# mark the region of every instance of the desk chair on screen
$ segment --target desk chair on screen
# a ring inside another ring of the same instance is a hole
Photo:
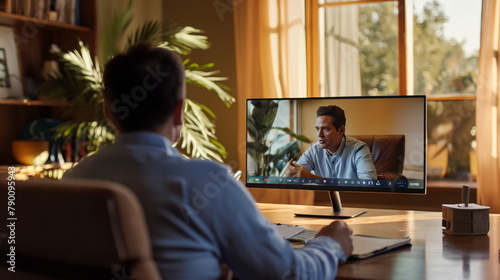
[[[350,136],[366,143],[370,150],[377,174],[377,179],[382,180],[407,180],[407,178],[402,174],[404,166],[405,150],[405,135],[350,135]],[[334,209],[343,209],[342,204],[341,206],[339,193],[330,191],[328,194],[331,202]],[[348,211],[344,211],[344,214],[336,214],[336,218],[345,218],[354,217],[362,214],[366,212],[365,210],[355,209]],[[324,214],[318,214],[313,211],[313,213],[296,213],[296,215],[303,216],[325,216]],[[331,216],[327,213],[326,216]]]
[[[67,180],[61,181],[39,180],[37,181],[17,182],[16,188],[15,255],[16,273],[9,272],[5,266],[10,265],[3,261],[0,268],[0,279],[27,279],[31,280],[46,279],[117,279],[156,280],[161,278],[152,257],[151,245],[141,206],[133,193],[119,184],[105,181],[89,180]],[[3,256],[7,255],[10,249],[4,241],[0,246]],[[4,188],[3,193],[8,193]]]
[[[352,137],[362,141],[367,144],[372,155],[373,162],[377,171],[377,175],[378,179],[391,180],[407,180],[402,174],[404,165],[405,151],[405,135],[349,135]]]

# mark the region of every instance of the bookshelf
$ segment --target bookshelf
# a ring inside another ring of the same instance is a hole
[[[46,29],[51,29],[55,31],[59,29],[72,30],[76,31],[89,32],[92,30],[89,27],[85,26],[72,25],[70,24],[51,21],[43,19],[39,19],[11,13],[0,11],[0,25],[7,26],[21,26],[26,23],[30,22],[35,25],[42,26]]]
[[[79,40],[83,41],[95,55],[96,33],[96,0],[74,0],[79,3],[80,25],[75,25],[62,22],[50,21],[46,19],[29,16],[25,13],[19,14],[12,12],[6,12],[6,3],[13,0],[2,0],[0,4],[0,26],[12,27],[16,40],[20,73],[23,80],[29,78],[39,84],[42,79],[42,70],[44,62],[57,59],[49,52],[52,44],[57,45],[61,50],[66,51],[77,48]],[[49,118],[63,120],[64,102],[36,100],[36,98],[26,99],[21,98],[0,100],[0,165],[10,165],[17,164],[12,155],[11,148],[11,141],[22,138],[23,125],[37,119]],[[18,3],[28,2],[31,0],[14,0]],[[72,1],[61,1],[67,3]]]

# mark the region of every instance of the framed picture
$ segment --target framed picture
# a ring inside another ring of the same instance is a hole
[[[14,32],[13,28],[0,26],[0,99],[14,98],[18,98],[23,96],[22,78],[19,70],[18,55]]]

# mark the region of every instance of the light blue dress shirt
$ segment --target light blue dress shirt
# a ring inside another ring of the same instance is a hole
[[[331,156],[326,149],[322,149],[318,142],[313,143],[301,156],[297,161],[297,164],[302,165],[304,168],[318,176],[326,178],[355,179],[377,179],[377,173],[368,146],[363,142],[352,137],[344,136],[340,145],[336,152]]]
[[[137,196],[143,207],[150,233],[154,258],[164,279],[216,279],[220,277],[222,263],[226,263],[240,279],[287,279],[294,275],[298,279],[335,279],[339,261],[345,261],[345,256],[339,244],[332,239],[322,236],[308,242],[303,248],[295,249],[285,240],[281,238],[265,217],[260,213],[247,189],[230,175],[226,166],[210,161],[184,158],[172,147],[170,142],[156,134],[143,132],[118,135],[115,143],[102,149],[94,155],[87,158],[65,174],[64,178],[83,178],[108,180],[121,183],[130,188]],[[171,182],[179,183],[174,186]]]

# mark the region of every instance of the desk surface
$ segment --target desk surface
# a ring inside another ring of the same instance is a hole
[[[490,230],[487,235],[475,236],[451,236],[442,233],[442,216],[439,212],[367,209],[368,212],[359,217],[343,220],[353,228],[354,233],[399,238],[409,236],[412,240],[412,247],[404,247],[382,255],[352,263],[343,264],[339,266],[338,279],[500,279],[500,214],[490,214]],[[258,205],[263,214],[272,222],[286,223],[300,225],[312,229],[318,229],[330,223],[333,219],[296,217],[292,214],[306,208],[322,208],[310,206],[258,203]]]

